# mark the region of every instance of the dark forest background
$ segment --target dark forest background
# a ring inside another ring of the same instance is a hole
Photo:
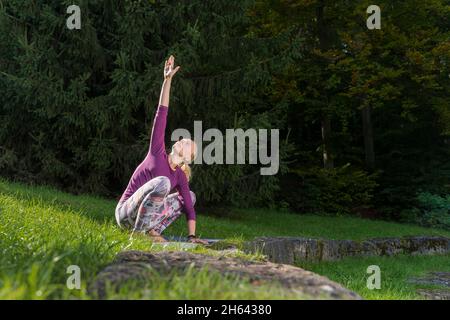
[[[193,120],[202,120],[205,128],[280,128],[281,171],[275,176],[259,176],[259,165],[194,165],[192,186],[200,206],[245,206],[287,209],[300,213],[349,214],[450,227],[450,0],[373,1],[281,0],[265,1],[251,0],[131,1],[127,0],[51,1],[0,0],[0,175],[14,180],[51,185],[75,193],[90,193],[116,198],[120,196],[135,168],[147,152],[150,131],[160,92],[164,60],[172,53],[182,68],[173,81],[168,133],[177,128],[193,129]],[[81,30],[66,29],[67,8],[71,3],[81,6]],[[381,30],[368,30],[366,9],[372,3],[381,7]]]

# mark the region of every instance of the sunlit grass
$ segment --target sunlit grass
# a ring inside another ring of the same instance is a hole
[[[450,272],[450,254],[444,255],[424,256],[398,255],[394,257],[382,257],[348,258],[338,261],[334,261],[315,263],[299,263],[300,267],[316,272],[329,278],[360,294],[364,299],[421,299],[421,296],[416,294],[416,289],[423,288],[430,288],[430,286],[415,284],[409,281],[412,278],[423,276],[427,273],[435,271]],[[376,265],[380,267],[381,281],[381,289],[368,289],[367,284],[367,280],[371,273],[367,274],[367,268],[372,265]]]
[[[253,300],[268,299],[290,300],[295,299],[307,299],[308,296],[288,291],[282,288],[281,285],[275,283],[267,284],[250,285],[248,278],[239,277],[236,275],[224,277],[223,274],[217,271],[209,270],[207,267],[200,270],[189,268],[183,273],[177,271],[162,275],[153,270],[149,270],[149,281],[144,284],[136,281],[130,281],[116,290],[111,287],[107,288],[108,298],[113,299],[181,299],[185,300],[206,299],[222,300],[241,299],[249,299]]]
[[[45,186],[32,186],[0,180],[0,299],[90,299],[87,288],[98,272],[113,260],[117,253],[126,250],[145,250],[154,252],[163,250],[161,246],[153,245],[147,237],[138,234],[131,242],[129,233],[116,227],[114,216],[116,201],[85,195],[71,195]],[[255,209],[234,209],[225,217],[215,217],[213,212],[198,212],[198,233],[203,237],[224,239],[239,246],[244,240],[259,236],[297,236],[342,239],[361,239],[375,237],[413,235],[439,235],[450,236],[448,231],[423,228],[416,226],[346,217],[325,217]],[[370,299],[385,298],[407,299],[417,297],[412,287],[402,281],[402,276],[396,277],[396,273],[406,270],[409,275],[436,269],[445,272],[445,264],[450,265],[448,256],[438,257],[428,257],[357,258],[340,262],[313,264],[304,264],[306,268],[328,276]],[[108,298],[195,299],[260,299],[269,298],[280,299],[299,298],[274,286],[265,285],[259,288],[233,278],[226,278],[214,272],[202,271],[194,274],[178,274],[156,277],[141,290],[136,291],[125,287],[119,292],[109,292]],[[364,266],[381,263],[386,282],[384,291],[366,291],[365,283],[366,276]],[[71,264],[81,267],[82,290],[69,290],[66,285],[67,269]],[[166,230],[169,235],[186,235],[186,219],[180,219]],[[230,256],[259,261],[263,257],[237,251],[225,253]],[[223,252],[200,247],[188,251],[219,256]]]

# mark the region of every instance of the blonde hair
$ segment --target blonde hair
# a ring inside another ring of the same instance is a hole
[[[191,169],[189,165],[185,163],[182,163],[184,164],[180,167],[181,169],[185,174],[188,181],[190,181],[192,174],[192,173]]]
[[[188,163],[184,162],[183,163],[180,168],[185,174],[188,182],[190,180],[192,176],[192,172],[191,168]],[[194,148],[192,148],[191,159],[192,162],[195,159],[197,151],[197,146],[195,142],[193,140],[189,139],[194,146]]]

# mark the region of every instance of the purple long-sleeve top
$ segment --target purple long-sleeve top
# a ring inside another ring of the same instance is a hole
[[[168,106],[159,105],[158,109],[155,116],[153,126],[150,142],[149,150],[144,160],[138,166],[131,177],[127,187],[121,197],[120,201],[125,201],[132,195],[143,185],[150,180],[158,176],[164,176],[170,179],[171,187],[171,191],[176,189],[182,197],[184,201],[184,209],[188,220],[196,220],[196,214],[192,202],[188,180],[184,172],[178,167],[174,171],[170,166],[168,160],[168,156],[165,150],[165,143],[164,141],[168,110]]]

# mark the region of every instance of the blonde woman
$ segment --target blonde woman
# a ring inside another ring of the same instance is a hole
[[[116,220],[119,226],[131,228],[135,232],[143,232],[152,237],[154,241],[163,242],[167,241],[160,235],[168,226],[180,216],[182,211],[186,212],[188,231],[188,238],[190,242],[207,244],[207,242],[196,237],[196,215],[194,207],[195,201],[195,195],[189,188],[190,169],[189,165],[196,156],[197,148],[195,142],[189,139],[182,139],[173,145],[170,154],[166,154],[164,139],[169,103],[170,89],[172,79],[181,66],[174,68],[174,57],[170,56],[165,62],[164,73],[164,80],[161,91],[158,109],[155,115],[148,153],[145,158],[138,166],[131,177],[127,187],[121,197],[115,211]],[[170,193],[173,189],[176,193]]]

